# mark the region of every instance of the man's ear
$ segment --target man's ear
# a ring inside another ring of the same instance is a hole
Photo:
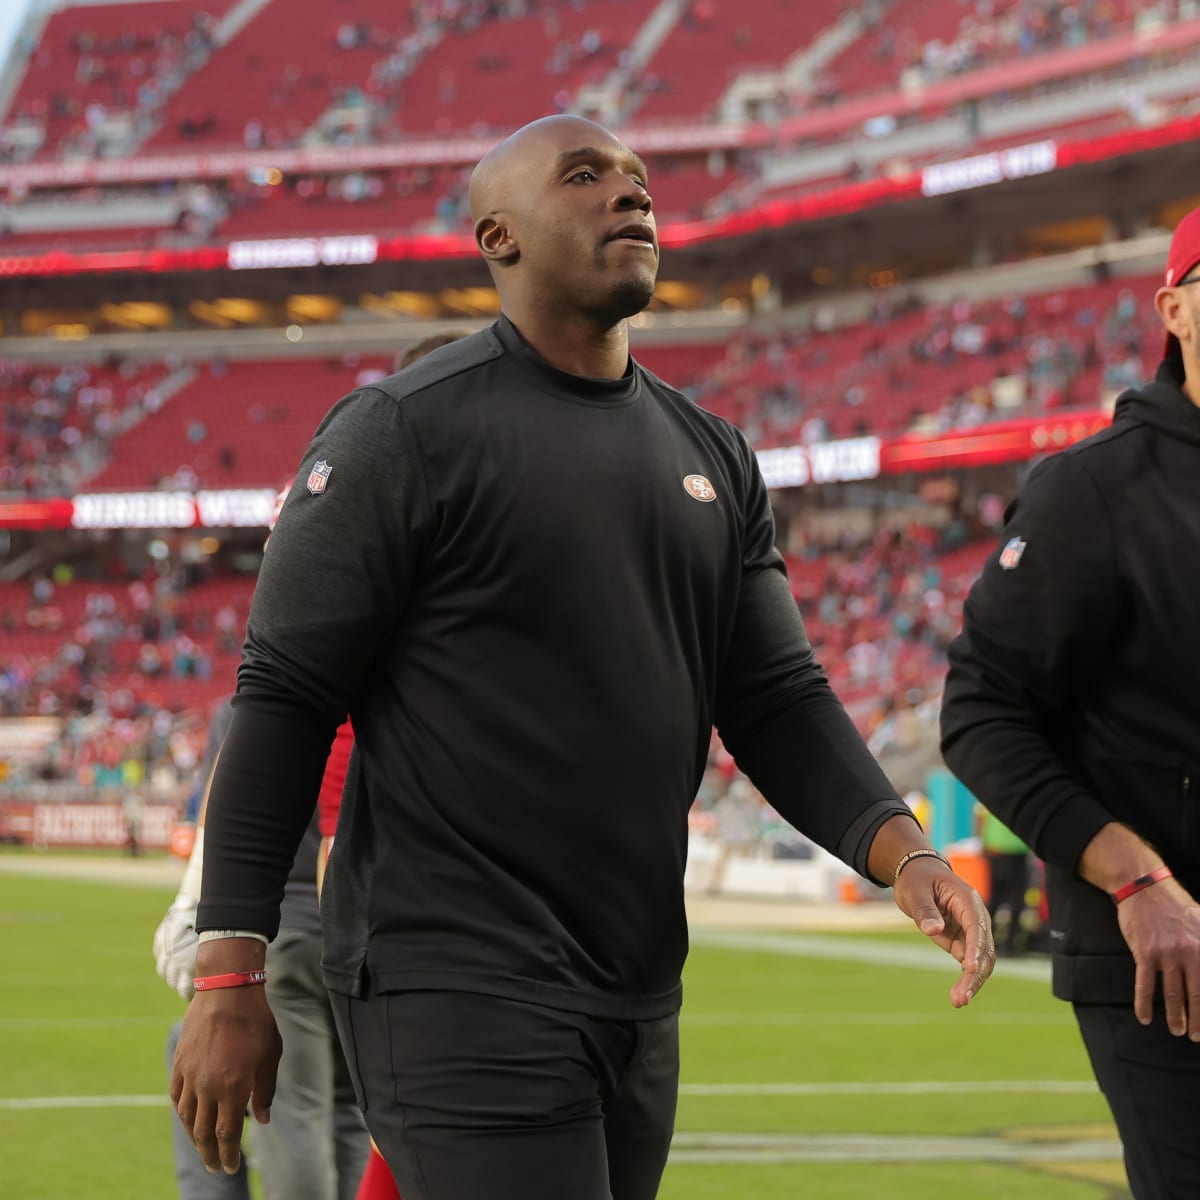
[[[516,240],[508,226],[494,214],[482,217],[476,222],[474,231],[477,244],[483,257],[491,263],[507,265],[516,261],[519,256],[519,250]]]
[[[1167,332],[1173,335],[1182,342],[1191,334],[1185,308],[1181,301],[1178,289],[1171,287],[1161,287],[1155,294],[1154,303],[1163,325]]]

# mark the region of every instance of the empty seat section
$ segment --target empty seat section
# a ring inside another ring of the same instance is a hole
[[[546,6],[542,13],[509,20],[489,20],[471,29],[448,30],[397,90],[393,119],[396,127],[408,135],[451,132],[508,133],[526,122],[565,109],[582,83],[603,78],[616,62],[617,54],[634,36],[650,10],[638,0],[593,0],[583,7],[561,2]]]
[[[778,68],[809,43],[823,29],[837,22],[840,10],[838,0],[740,0],[736,3],[719,3],[714,0],[694,0],[648,64],[641,81],[644,97],[633,118],[639,124],[664,119],[711,117],[726,88],[741,71],[751,68]]]
[[[346,88],[365,88],[371,70],[412,27],[408,7],[383,0],[358,0],[351,11],[348,5],[298,6],[290,0],[272,0],[178,90],[160,128],[146,143],[150,148],[244,144],[249,123],[257,123],[262,146],[293,145]],[[348,23],[365,28],[363,43],[346,48],[339,45],[339,28]]]
[[[148,418],[114,443],[110,464],[88,485],[95,490],[152,488],[171,480],[200,487],[277,486],[296,472],[301,457],[324,413],[343,395],[352,390],[365,366],[389,370],[391,365],[380,357],[354,364],[292,360],[273,362],[234,362],[215,370],[208,366],[160,412]]]
[[[50,16],[36,50],[29,58],[22,81],[10,109],[10,114],[27,114],[44,121],[45,137],[38,157],[52,158],[73,150],[87,154],[85,135],[90,123],[100,125],[106,116],[152,108],[147,93],[139,97],[139,88],[160,86],[186,58],[185,42],[196,21],[210,25],[230,8],[234,0],[148,0],[144,3],[89,5],[64,8]]]

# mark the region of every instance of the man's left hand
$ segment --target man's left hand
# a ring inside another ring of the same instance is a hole
[[[974,889],[938,859],[926,857],[908,863],[895,884],[894,895],[897,906],[914,921],[919,930],[962,965],[962,974],[951,990],[951,999],[956,1009],[967,1005],[991,975],[996,959],[996,955],[990,919],[982,899]]]

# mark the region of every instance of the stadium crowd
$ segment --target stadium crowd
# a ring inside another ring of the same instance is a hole
[[[194,766],[210,700],[231,689],[253,583],[250,577],[215,582],[196,571],[175,567],[129,579],[79,580],[64,567],[24,584],[0,585],[0,715],[61,717],[61,731],[25,776],[9,778],[8,787],[29,780],[112,786],[180,785]],[[869,535],[798,536],[790,567],[793,590],[818,653],[861,730],[884,747],[906,748],[928,733],[928,722],[913,723],[914,715],[939,695],[947,645],[960,620],[962,599],[981,557],[980,526],[958,519],[942,530],[914,522],[901,529],[881,527]],[[170,684],[202,683],[200,689],[176,689],[182,699],[169,700]]]
[[[0,460],[0,494],[68,495],[101,464],[116,437],[136,418],[159,411],[164,399],[158,385],[173,364],[149,364],[117,359],[101,364],[64,364],[51,366],[0,358],[0,426],[4,452]]]
[[[1155,353],[1150,319],[1138,304],[1132,287],[1109,283],[1067,292],[926,305],[898,288],[883,293],[866,322],[840,324],[816,308],[810,325],[767,334],[737,334],[717,364],[680,383],[694,401],[736,421],[759,448],[799,441],[810,445],[834,437],[930,432],[973,427],[993,419],[1056,412],[1082,406],[1093,407],[1143,376]],[[0,467],[0,494],[35,496],[69,495],[88,474],[122,453],[118,433],[163,406],[163,381],[181,366],[175,360],[155,366],[128,362],[51,368],[11,362],[0,365],[0,421],[6,453]],[[215,405],[210,419],[186,432],[189,446],[212,447],[245,440],[224,426]],[[163,473],[162,486],[194,486],[203,479],[184,462]],[[192,386],[220,389],[219,370]]]
[[[1083,406],[1094,407],[1141,377],[1152,357],[1152,325],[1129,287],[1105,285],[1028,298],[1019,295],[927,304],[898,288],[885,291],[866,323],[847,325],[826,316],[818,305],[809,328],[794,327],[767,335],[745,334],[732,338],[724,360],[685,389],[699,403],[732,418],[759,448],[799,441],[808,445],[837,437],[939,432],[977,426],[990,420],[1048,413]]]
[[[196,736],[202,745],[207,694],[230,690],[249,597],[249,585],[244,586],[241,607],[231,599],[214,607],[185,602],[199,578],[186,569],[149,570],[135,579],[75,580],[69,567],[63,565],[26,583],[0,585],[0,716],[61,717],[61,731],[30,769],[35,779],[97,785],[141,785],[166,773],[178,783],[195,765]],[[201,683],[199,689],[176,689],[193,703],[169,702],[173,684]]]

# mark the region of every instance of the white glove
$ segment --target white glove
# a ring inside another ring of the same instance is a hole
[[[197,901],[181,894],[171,905],[154,933],[153,950],[158,975],[185,1000],[190,1000],[194,993],[193,983],[198,945],[198,935],[195,928]]]
[[[203,861],[204,828],[197,828],[194,844],[177,896],[156,930],[153,941],[153,951],[158,975],[185,1000],[190,1000],[194,993],[195,962],[198,948],[198,935],[195,928]]]

